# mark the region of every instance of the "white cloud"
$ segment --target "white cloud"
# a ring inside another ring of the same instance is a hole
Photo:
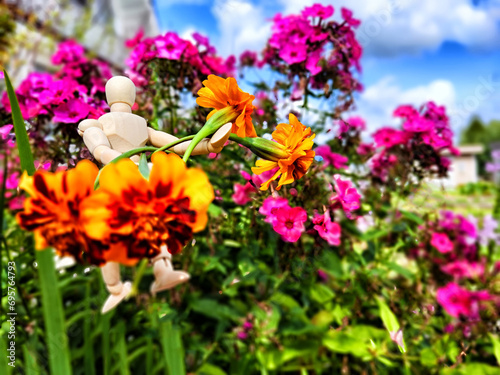
[[[402,89],[392,76],[387,76],[375,84],[366,88],[357,102],[357,107],[355,114],[364,118],[367,122],[368,129],[372,131],[384,125],[394,125],[398,123],[392,116],[394,109],[400,105],[405,104],[410,104],[417,107],[428,101],[433,101],[437,104],[446,106],[448,113],[452,112],[456,105],[456,98],[455,89],[453,85],[450,81],[438,79],[429,83],[408,89]],[[461,124],[452,124],[452,126],[457,126]]]
[[[487,2],[480,7],[474,7],[469,0],[370,0],[326,0],[322,3],[329,3],[335,6],[337,17],[340,13],[341,6],[354,10],[354,16],[364,21],[357,32],[358,38],[364,47],[366,54],[385,56],[413,53],[418,53],[425,50],[436,50],[445,41],[455,41],[476,49],[492,49],[497,47],[500,42],[500,5],[498,1]],[[297,13],[305,6],[312,4],[316,1],[300,0],[280,0],[284,7],[284,14]]]
[[[238,55],[246,49],[259,51],[263,48],[270,33],[270,29],[271,25],[265,16],[262,7],[253,4],[249,1],[243,0],[216,0],[212,8],[212,12],[218,23],[220,38],[217,49],[223,55],[228,55],[233,54]]]

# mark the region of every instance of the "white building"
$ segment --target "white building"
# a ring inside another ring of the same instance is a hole
[[[448,178],[436,180],[439,183],[447,187],[453,188],[468,183],[475,183],[479,181],[478,172],[478,165],[476,156],[484,151],[484,147],[481,145],[466,145],[457,147],[461,154],[457,156],[447,153],[443,154],[451,160],[451,164]]]
[[[66,38],[77,36],[78,40],[88,49],[106,61],[118,67],[125,67],[124,62],[130,51],[124,46],[125,41],[135,36],[142,27],[146,36],[153,36],[159,33],[157,21],[153,7],[149,0],[70,0],[66,1],[56,0],[5,0],[5,4],[11,9],[17,23],[16,31],[17,37],[16,43],[19,47],[9,63],[9,68],[12,72],[11,76],[17,84],[32,70],[50,70],[54,68],[50,62],[50,57],[55,50],[57,41]],[[26,27],[26,19],[30,19],[30,25],[35,23],[36,27]]]

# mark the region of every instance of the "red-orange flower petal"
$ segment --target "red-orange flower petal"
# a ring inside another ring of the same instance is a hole
[[[90,248],[100,244],[91,241],[82,230],[80,223],[80,203],[93,192],[94,181],[98,173],[98,168],[89,161],[83,159],[74,169],[52,173],[41,170],[36,172],[32,178],[26,174],[21,177],[20,188],[29,193],[30,197],[25,200],[23,211],[17,214],[16,218],[22,228],[35,232],[36,249],[41,250],[49,246],[54,247],[60,256],[70,255],[81,261]]]
[[[205,173],[197,169],[188,169],[180,157],[174,154],[155,153],[152,159],[153,165],[148,181],[141,175],[136,165],[128,160],[108,165],[101,171],[100,188],[82,204],[84,225],[90,238],[102,240],[102,236],[107,234],[110,249],[102,254],[104,259],[130,265],[145,257],[150,258],[159,254],[161,245],[166,245],[170,253],[178,253],[192,237],[193,233],[201,230],[206,226],[208,206],[214,197],[213,189]]]
[[[276,190],[280,190],[282,185],[289,184],[299,179],[305,174],[312,163],[315,153],[312,149],[315,136],[311,129],[305,126],[299,122],[295,115],[289,114],[289,124],[281,123],[272,134],[274,140],[285,147],[288,157],[280,159],[276,161],[264,160],[258,160],[255,167],[252,168],[253,173],[258,174],[271,170],[277,167],[279,168],[275,174],[267,181],[261,185],[261,190],[265,190],[269,188],[270,183],[280,177]]]
[[[237,82],[234,78],[230,77],[226,79],[213,75],[209,75],[207,80],[203,81],[204,87],[197,92],[199,96],[195,102],[202,107],[215,109],[207,116],[207,120],[218,110],[228,107],[233,107],[237,115],[237,119],[233,121],[232,133],[242,137],[257,137],[252,121],[251,116],[254,109],[252,102],[255,98],[254,96],[244,92],[239,88]]]

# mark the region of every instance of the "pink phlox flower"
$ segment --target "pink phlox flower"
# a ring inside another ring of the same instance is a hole
[[[71,99],[64,103],[63,103],[54,109],[54,115],[53,122],[70,123],[76,123],[83,119],[87,117],[90,111],[90,106],[86,104],[86,103],[79,99]]]
[[[439,288],[437,292],[437,301],[445,310],[448,314],[456,318],[463,316],[471,319],[475,319],[479,318],[480,304],[481,301],[491,300],[490,294],[486,291],[482,291],[472,292],[462,288],[457,283],[448,283],[445,287]]]
[[[72,63],[85,61],[84,53],[85,51],[84,47],[74,40],[68,40],[59,44],[56,53],[52,57],[52,63],[56,65],[67,63]]]
[[[158,52],[158,57],[167,59],[172,60],[179,60],[186,46],[186,42],[182,39],[174,32],[168,32],[163,36],[159,36],[155,38],[154,43]]]
[[[10,134],[13,128],[13,125],[11,124],[6,124],[8,125],[1,126],[0,129],[0,133],[1,139],[6,140],[7,140],[10,138]]]
[[[272,224],[276,221],[276,213],[278,208],[290,208],[289,205],[288,200],[285,198],[277,196],[278,197],[270,196],[264,200],[262,205],[259,209],[259,213],[266,216],[265,222]]]
[[[332,222],[330,216],[329,211],[325,211],[324,215],[320,215],[320,218],[316,217],[314,228],[318,232],[319,236],[328,242],[328,244],[335,246],[340,246],[341,229],[339,224],[335,222]]]
[[[357,149],[358,154],[363,155],[368,155],[374,152],[375,150],[373,145],[372,144],[364,143],[360,143]]]
[[[498,227],[498,222],[493,218],[491,214],[487,214],[483,219],[483,224],[482,228],[478,233],[479,238],[480,240],[480,244],[484,246],[488,245],[489,241],[492,240],[498,245],[500,241],[500,234],[495,232]]]
[[[441,267],[441,270],[445,273],[460,279],[461,278],[476,278],[482,276],[484,273],[484,263],[478,262],[471,262],[464,260],[457,260]]]
[[[323,4],[316,3],[311,6],[307,7],[302,11],[302,15],[307,18],[308,17],[318,17],[322,19],[324,19],[328,18],[332,16],[334,12],[334,7],[330,5],[326,6],[321,5]]]
[[[319,50],[313,51],[315,52],[310,53],[307,59],[305,67],[310,72],[312,76],[319,74],[322,70],[322,68],[319,64],[321,57],[321,51]]]
[[[133,38],[125,40],[125,46],[128,48],[134,48],[135,46],[139,44],[144,36],[144,29],[141,27]]]
[[[391,331],[389,332],[391,340],[395,343],[400,347],[404,349],[405,346],[404,345],[403,333],[402,329],[398,329],[397,331]]]
[[[251,199],[250,194],[258,190],[250,183],[248,182],[244,185],[240,185],[242,184],[236,183],[234,186],[234,193],[232,196],[233,201],[237,204],[240,205],[244,205],[248,203]]]
[[[350,219],[354,219],[352,212],[360,208],[361,206],[360,200],[361,196],[351,181],[345,180],[341,180],[340,175],[337,174],[333,176],[335,181],[334,188],[337,194],[331,198],[332,203],[340,203],[346,215]]]
[[[434,232],[432,235],[431,241],[431,245],[435,247],[439,252],[444,254],[447,253],[452,252],[454,248],[454,244],[453,243],[445,233],[440,233]]]
[[[296,242],[301,236],[305,229],[304,223],[307,221],[307,212],[303,208],[299,207],[282,207],[276,209],[275,220],[273,224],[273,228],[277,233],[281,235],[282,239],[287,242]]]
[[[361,23],[362,22],[357,19],[353,18],[353,12],[350,10],[346,8],[342,7],[341,10],[341,14],[346,23],[353,27],[358,27]]]
[[[288,44],[279,51],[279,55],[286,63],[291,64],[299,63],[305,61],[307,56],[307,46],[300,44]]]
[[[337,169],[345,169],[347,166],[348,158],[342,155],[332,152],[330,146],[326,145],[315,148],[316,155],[323,157],[323,162],[326,167],[330,165]]]
[[[382,128],[377,130],[373,136],[375,143],[377,147],[384,147],[389,148],[396,145],[406,143],[408,140],[408,134],[405,132],[391,128]]]
[[[410,118],[419,117],[419,112],[411,105],[401,105],[395,109],[392,116],[396,117],[408,119]]]

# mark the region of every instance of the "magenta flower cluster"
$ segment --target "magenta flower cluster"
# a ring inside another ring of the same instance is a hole
[[[312,88],[321,89],[330,81],[342,90],[350,92],[361,89],[361,85],[353,76],[353,70],[361,71],[360,60],[362,53],[362,48],[355,37],[354,29],[360,22],[352,17],[352,13],[346,9],[341,9],[342,23],[328,19],[334,14],[334,8],[330,5],[315,4],[306,8],[299,14],[284,16],[278,13],[273,19],[272,34],[264,51],[262,61],[257,61],[255,56],[247,51],[239,59],[247,65],[253,62],[262,67],[267,64],[274,69],[283,73],[288,71],[289,78],[308,76]]]
[[[496,240],[498,236],[495,231],[499,224],[490,217],[484,217],[482,229],[478,229],[475,217],[466,218],[462,215],[449,211],[443,211],[438,219],[427,223],[425,227],[421,227],[423,233],[431,237],[424,241],[412,252],[419,257],[429,259],[433,265],[438,267],[440,272],[453,280],[437,290],[437,300],[448,314],[456,318],[462,317],[468,319],[469,322],[475,322],[479,317],[479,313],[482,308],[481,302],[496,299],[486,291],[470,291],[459,285],[469,280],[480,280],[484,277],[486,270],[486,259],[479,256],[479,244],[487,245],[489,240]]]
[[[103,96],[105,83],[112,75],[109,66],[105,63],[97,59],[90,60],[85,57],[84,48],[74,41],[70,40],[59,44],[58,49],[52,57],[52,63],[62,65],[61,69],[55,74],[33,72],[29,74],[27,78],[22,81],[16,92],[22,114],[26,120],[44,116],[56,123],[77,123],[84,118],[97,118],[104,114],[105,102],[97,97]],[[1,98],[1,102],[4,108],[10,111],[10,105],[6,91]]]
[[[402,105],[393,112],[395,117],[402,119],[402,125],[401,129],[386,127],[377,130],[373,135],[375,145],[380,151],[371,159],[370,164],[372,175],[383,181],[387,179],[390,169],[399,160],[407,159],[412,161],[411,166],[416,174],[428,171],[442,177],[447,173],[450,163],[449,159],[443,156],[443,152],[447,150],[457,156],[458,150],[453,145],[453,133],[450,126],[449,119],[443,106],[438,106],[432,102],[428,102],[418,110],[411,105]]]
[[[144,37],[141,30],[134,39],[128,41],[126,45],[132,50],[126,63],[129,68],[126,72],[136,85],[143,86],[147,84],[151,73],[149,63],[155,59],[164,60],[175,61],[183,63],[183,71],[176,72],[180,78],[183,76],[190,79],[196,78],[201,80],[210,74],[214,74],[220,76],[232,76],[234,73],[236,60],[234,56],[230,56],[226,59],[217,55],[216,50],[210,43],[208,38],[198,33],[193,33],[194,44],[190,41],[179,37],[177,33],[171,32],[154,37]]]

